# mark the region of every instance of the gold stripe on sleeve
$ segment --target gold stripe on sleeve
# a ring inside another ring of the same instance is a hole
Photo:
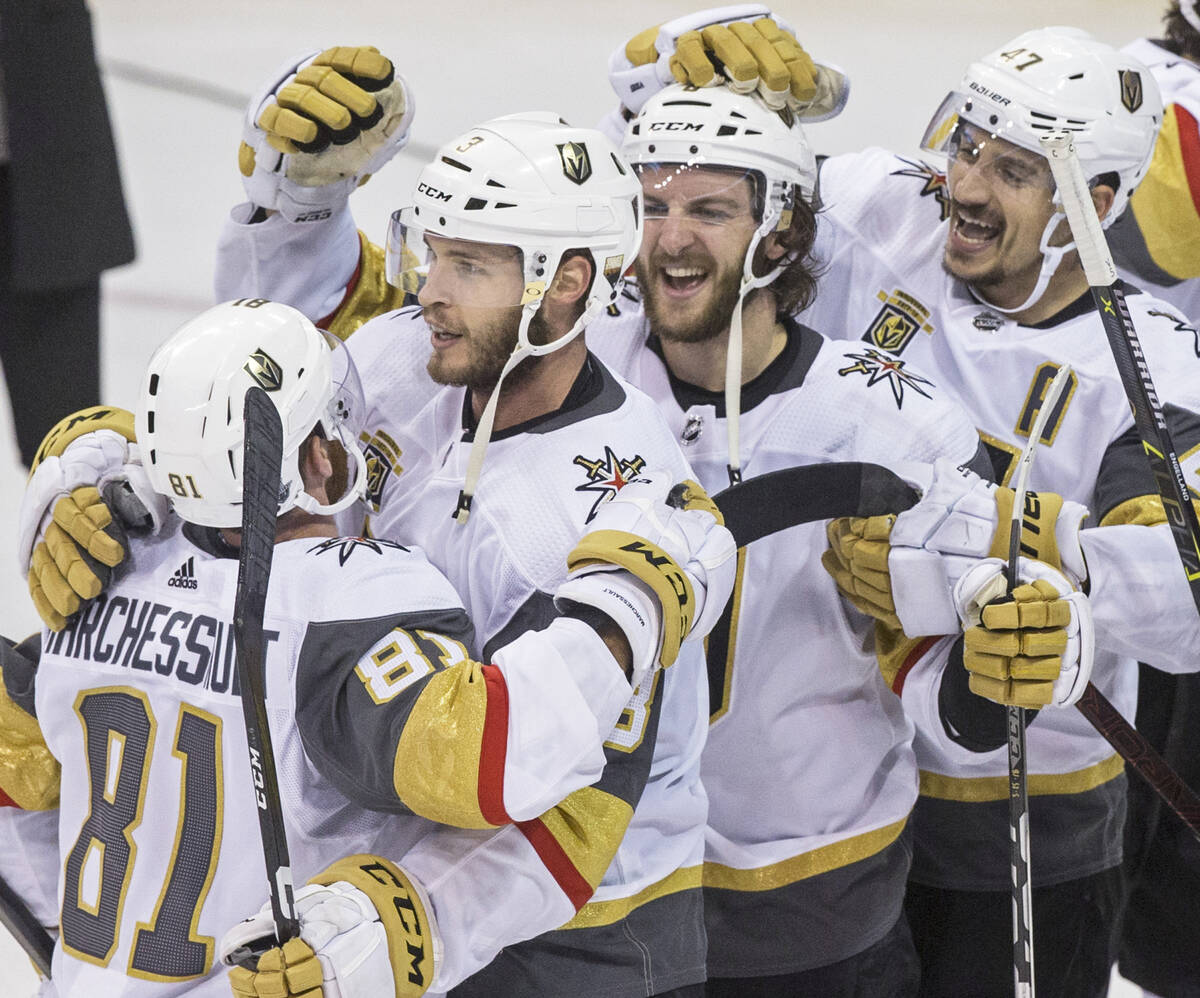
[[[560,928],[565,929],[593,928],[612,924],[624,918],[637,908],[659,898],[685,890],[701,887],[702,870],[700,866],[680,868],[656,883],[629,897],[589,903],[583,906],[574,918]]]

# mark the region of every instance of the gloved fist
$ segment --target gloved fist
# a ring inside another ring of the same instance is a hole
[[[715,505],[698,483],[688,481],[675,486],[666,474],[652,473],[634,479],[601,505],[575,548],[568,555],[569,578],[558,590],[555,597],[594,606],[612,617],[627,635],[633,652],[633,688],[660,663],[664,668],[674,662],[684,639],[704,636],[710,630],[732,593],[736,564],[736,546]]]
[[[989,558],[964,575],[955,589],[966,622],[973,624],[964,631],[963,663],[969,674],[970,691],[998,703],[1034,709],[1048,706],[1069,707],[1079,699],[1091,677],[1094,652],[1093,624],[1088,597],[1074,589],[1062,574],[1041,563],[1019,559],[1019,577],[1023,582],[1007,594],[1003,562]]]
[[[864,612],[893,626],[897,623],[911,637],[956,633],[960,624],[953,589],[960,578],[983,558],[1007,557],[1014,491],[992,484],[942,458],[932,468],[929,480],[918,484],[924,492],[919,503],[895,516],[873,517],[863,521],[833,521],[826,530],[831,545],[823,562],[847,600]],[[1062,571],[1073,585],[1079,586],[1088,574],[1077,534],[1088,510],[1053,493],[1026,493],[1021,540],[1022,553]]]
[[[791,28],[761,4],[747,4],[700,11],[643,31],[610,57],[610,80],[624,106],[636,113],[650,96],[673,81],[699,87],[724,84],[741,93],[759,92],[769,107],[779,110],[789,106],[802,120],[819,121],[833,117],[843,109],[850,93],[848,77],[833,66],[815,64],[799,45]]]
[[[275,939],[270,904],[226,933],[219,945],[222,960],[230,966],[230,985],[236,998],[369,998],[394,995],[398,998],[417,998],[428,990],[441,952],[431,909],[423,890],[401,868],[378,856],[358,855],[339,860],[295,894],[295,910],[300,923],[300,937],[264,950],[255,962],[253,955]]]
[[[352,193],[407,143],[413,112],[411,95],[404,80],[395,73],[392,63],[373,47],[335,47],[298,62],[289,63],[248,105],[238,159],[246,193],[253,204],[282,213],[289,221],[314,221],[328,218]]]
[[[153,492],[138,461],[131,414],[123,410],[95,407],[67,417],[52,429],[41,445],[23,498],[19,521],[18,558],[38,614],[51,630],[60,630],[84,600],[96,597],[108,583],[111,569],[123,561],[127,546],[126,529],[157,530],[168,511],[167,501]]]

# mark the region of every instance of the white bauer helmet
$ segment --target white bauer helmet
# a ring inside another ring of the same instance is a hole
[[[357,440],[365,410],[361,384],[350,356],[338,339],[317,329],[303,314],[288,306],[263,299],[241,299],[215,306],[181,326],[154,354],[145,373],[135,431],[151,486],[169,499],[182,519],[205,527],[241,527],[244,395],[252,385],[262,387],[280,412],[284,438],[278,513],[297,507],[315,514],[332,514],[348,507],[365,492],[366,464]],[[346,453],[348,486],[344,494],[325,505],[304,491],[299,464],[299,448],[315,427],[324,438],[339,442]]]
[[[567,344],[617,298],[624,274],[636,258],[641,243],[642,191],[638,180],[610,140],[597,130],[573,127],[551,112],[525,112],[490,120],[443,145],[418,178],[411,205],[393,213],[387,240],[387,274],[390,283],[414,294],[420,290],[430,262],[425,235],[511,247],[520,251],[523,285],[510,301],[499,303],[521,308],[518,340],[481,417],[455,517],[465,523],[494,420],[495,408],[504,378],[525,357],[548,354]],[[568,249],[590,250],[595,270],[582,313],[568,334],[541,345],[529,340],[529,326]]]
[[[797,116],[788,108],[773,110],[756,94],[739,94],[726,87],[697,88],[675,83],[651,97],[627,127],[621,150],[637,170],[671,164],[681,170],[708,167],[742,169],[756,178],[758,225],[745,254],[739,298],[731,317],[725,388],[731,483],[740,481],[739,430],[742,352],[742,303],[751,290],[769,285],[795,260],[794,254],[787,254],[765,274],[753,274],[754,258],[760,242],[773,232],[789,229],[794,206],[800,199],[812,202],[817,178],[816,159]],[[663,180],[669,184],[670,171]]]
[[[926,130],[921,148],[936,154],[951,154],[958,122],[965,121],[991,136],[1044,156],[1038,138],[1053,131],[1070,131],[1083,171],[1093,185],[1107,173],[1119,178],[1113,204],[1101,225],[1108,227],[1120,216],[1149,167],[1163,115],[1162,97],[1150,71],[1139,60],[1102,42],[1078,28],[1057,26],[1028,31],[968,67],[960,84],[943,101]],[[1048,242],[1064,216],[1057,190],[1054,195],[1056,210],[1042,236],[1043,267],[1031,298],[1016,308],[998,310],[1012,313],[1024,310],[1040,298],[1063,257],[1075,244],[1052,248]]]

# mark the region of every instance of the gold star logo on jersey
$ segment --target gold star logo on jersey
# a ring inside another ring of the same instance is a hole
[[[883,291],[877,292],[877,298],[884,304],[861,339],[881,349],[900,354],[918,330],[931,334],[934,328],[928,321],[931,311],[913,296],[896,288],[890,295]]]
[[[582,185],[592,174],[592,168],[588,152],[584,143],[569,142],[557,145],[559,152],[564,174],[567,178],[578,185]]]
[[[927,398],[932,398],[923,386],[932,386],[932,382],[905,369],[905,362],[899,359],[872,349],[868,349],[861,353],[847,353],[846,356],[857,363],[838,370],[838,374],[844,377],[854,373],[866,374],[868,387],[880,383],[888,383],[898,409],[902,408],[906,388],[910,388],[917,393]]]
[[[589,480],[574,489],[578,492],[592,492],[598,494],[584,522],[590,522],[595,515],[600,503],[609,498],[644,469],[645,463],[643,458],[636,455],[630,459],[618,458],[610,447],[605,446],[604,457],[594,460],[578,455],[573,459],[573,463],[585,469]]]
[[[1131,114],[1135,112],[1143,105],[1143,88],[1140,74],[1134,70],[1124,69],[1119,72],[1120,87],[1122,104]]]
[[[271,392],[278,391],[282,386],[283,374],[281,366],[263,350],[258,348],[251,354],[243,368],[264,391]]]
[[[912,177],[924,181],[923,187],[919,193],[922,197],[933,196],[940,207],[940,220],[946,220],[950,213],[950,201],[945,173],[937,171],[931,166],[923,162],[909,160],[898,156],[909,168],[892,171],[891,175]]]

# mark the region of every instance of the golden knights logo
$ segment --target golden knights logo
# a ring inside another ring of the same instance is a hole
[[[352,554],[357,550],[368,550],[377,555],[382,555],[385,548],[406,551],[410,550],[399,543],[370,537],[339,537],[325,540],[308,549],[306,553],[318,555],[330,552],[336,552],[339,560],[339,567],[345,565]]]
[[[906,387],[927,398],[932,398],[923,386],[933,386],[931,381],[905,370],[905,362],[899,359],[872,349],[868,349],[861,353],[846,353],[847,357],[856,361],[857,363],[838,370],[838,374],[844,377],[856,372],[868,376],[868,387],[885,381],[891,388],[893,397],[898,409],[902,408]]]
[[[572,462],[586,470],[588,480],[582,485],[576,487],[575,492],[597,492],[597,496],[584,522],[590,522],[602,502],[609,498],[644,469],[645,463],[643,458],[636,455],[630,459],[618,458],[610,447],[605,446],[603,457],[595,460],[577,454]]]
[[[252,353],[243,368],[262,389],[268,392],[278,391],[282,386],[283,373],[280,365],[263,350],[259,348]]]
[[[376,513],[381,508],[383,492],[390,477],[402,473],[403,469],[399,462],[402,451],[395,441],[385,432],[380,430],[369,436],[365,431],[360,436],[367,468],[365,500]]]
[[[1119,72],[1121,98],[1123,106],[1131,113],[1135,112],[1143,105],[1143,88],[1140,74],[1134,70],[1124,69]]]
[[[940,221],[948,219],[950,212],[950,202],[945,174],[936,170],[928,164],[899,157],[909,168],[892,171],[891,175],[911,177],[925,181],[920,193],[921,197],[933,196],[940,208]]]
[[[874,318],[862,339],[876,347],[897,354],[901,353],[918,330],[928,333],[933,333],[933,327],[928,321],[931,311],[912,296],[899,289],[895,289],[890,296],[881,290],[876,295],[884,305]]]
[[[592,168],[588,152],[584,143],[568,142],[557,145],[562,165],[564,175],[578,185],[582,185],[592,174]]]

